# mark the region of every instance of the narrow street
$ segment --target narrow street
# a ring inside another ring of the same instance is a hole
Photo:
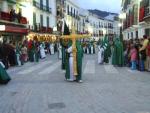
[[[48,55],[47,58],[42,60],[38,63],[27,63],[21,67],[9,68],[8,72],[12,78],[8,85],[0,86],[0,113],[150,113],[150,73],[145,72],[133,71],[126,67],[121,68],[119,67],[114,67],[111,65],[97,65],[97,55],[85,55],[83,62],[83,83],[79,83],[65,82],[64,77],[65,73],[60,69],[61,61],[58,60],[57,55],[51,56]]]

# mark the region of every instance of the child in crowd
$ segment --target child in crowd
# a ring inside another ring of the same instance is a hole
[[[136,67],[137,61],[137,51],[134,45],[131,45],[130,55],[131,67],[132,70],[136,70],[138,68]]]

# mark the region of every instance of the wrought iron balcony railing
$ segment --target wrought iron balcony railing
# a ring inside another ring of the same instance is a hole
[[[0,11],[0,20],[4,20],[9,22],[13,22],[21,24],[25,24],[29,23],[27,22],[27,18],[19,15],[20,14],[13,13],[15,14],[11,14],[7,12],[4,12]]]

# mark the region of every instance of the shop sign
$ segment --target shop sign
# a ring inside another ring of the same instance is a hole
[[[21,33],[28,33],[28,30],[23,28],[16,27],[10,26],[6,26],[5,31],[6,32]]]
[[[0,31],[5,31],[6,28],[5,25],[0,25]]]

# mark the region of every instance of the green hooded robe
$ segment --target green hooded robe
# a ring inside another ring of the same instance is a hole
[[[119,38],[116,38],[114,44],[114,48],[112,60],[112,64],[118,66],[123,66],[124,62],[123,53],[123,45]]]
[[[77,81],[82,80],[82,65],[83,51],[81,44],[79,41],[76,41],[77,54],[76,58],[77,56],[77,70],[78,76],[77,74],[76,79]],[[69,53],[67,53],[66,56],[66,74],[65,75],[66,79],[70,79],[70,70],[69,66],[70,68],[69,63]],[[71,45],[72,47],[72,42],[69,42],[68,47],[68,49]]]
[[[1,65],[0,63],[0,84],[7,84],[11,79],[6,71]]]

